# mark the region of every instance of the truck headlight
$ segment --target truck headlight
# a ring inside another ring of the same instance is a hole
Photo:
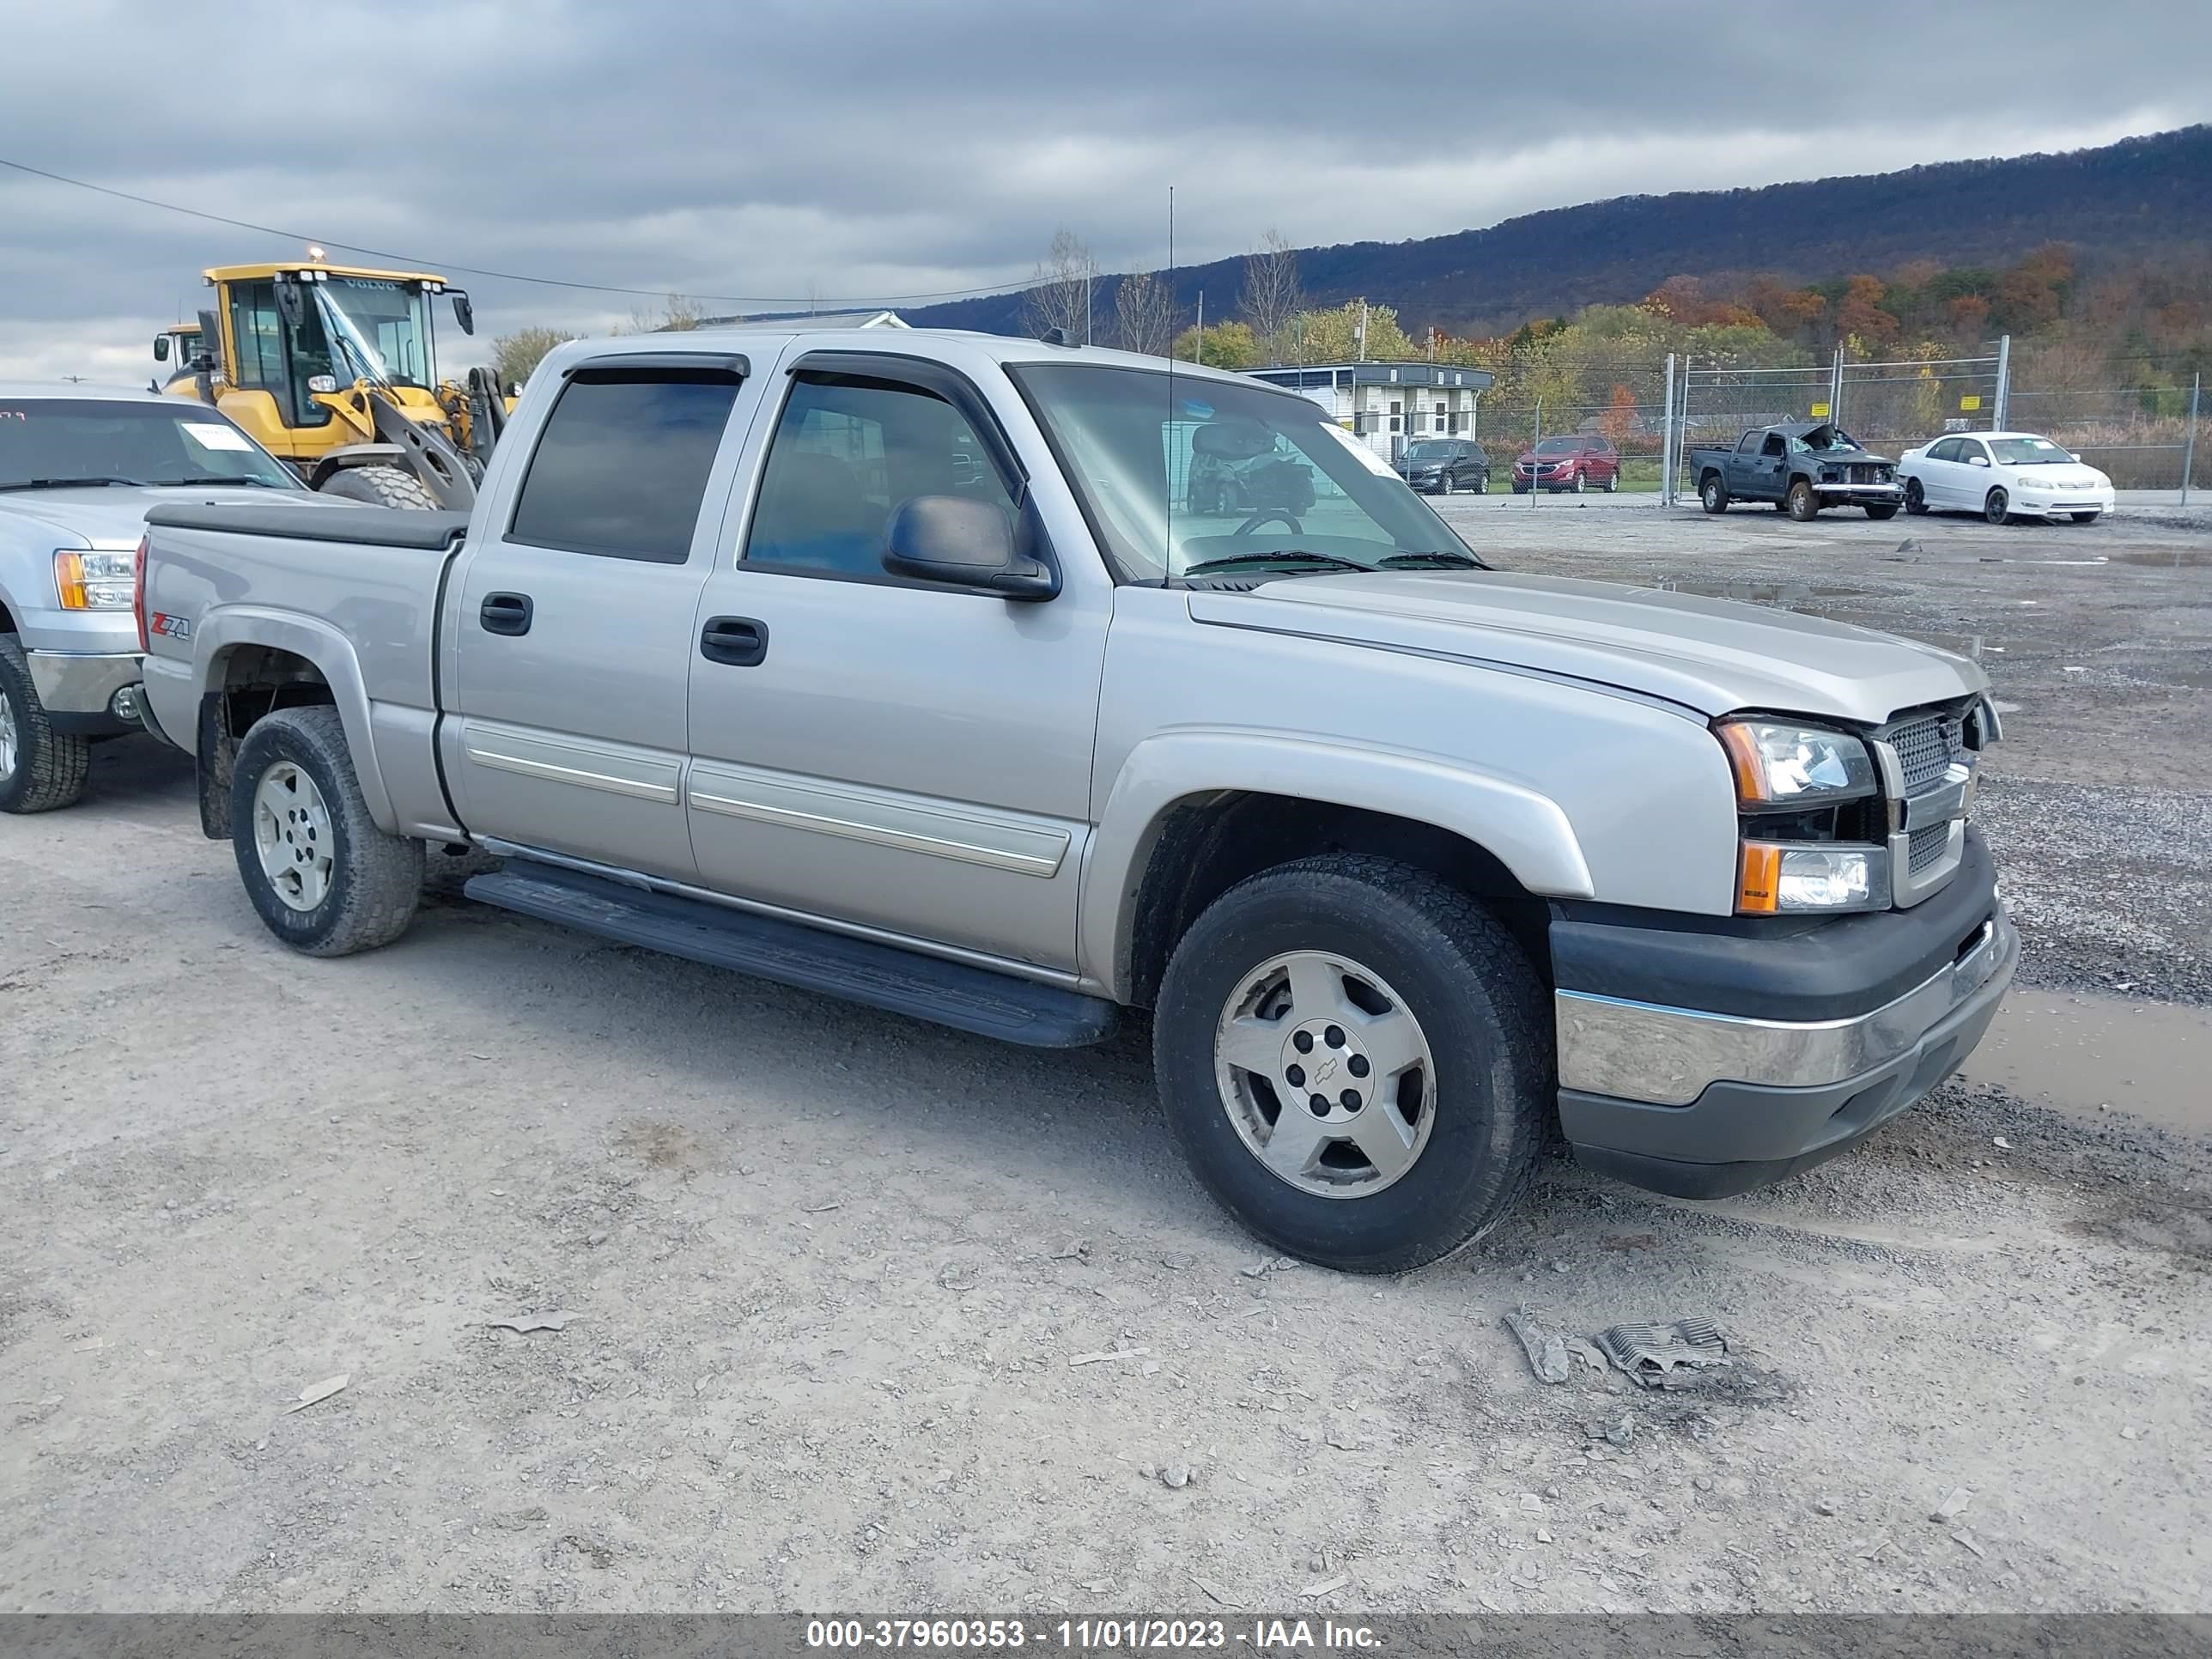
[[[88,552],[64,550],[54,554],[55,575],[61,608],[67,611],[130,611],[134,604],[134,555],[128,552]]]
[[[1737,911],[1742,915],[1887,909],[1890,903],[1887,854],[1874,847],[1796,846],[1747,841],[1741,847]]]
[[[1854,735],[1819,727],[1753,718],[1725,720],[1713,728],[1729,756],[1741,806],[1748,811],[1829,805],[1878,793],[1879,784],[1872,757],[1864,742]]]

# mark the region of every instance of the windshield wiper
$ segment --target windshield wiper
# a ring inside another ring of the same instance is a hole
[[[74,477],[45,477],[0,483],[0,490],[16,490],[52,488],[114,486],[139,487],[142,481],[117,476],[88,476]]]
[[[204,487],[242,485],[272,489],[283,489],[287,487],[257,476],[233,475],[147,480],[146,483],[152,487]]]
[[[1180,574],[1184,577],[1257,563],[1285,563],[1360,572],[1369,572],[1375,568],[1332,555],[1294,549],[1269,551],[1255,551],[1208,559],[1186,568]]]
[[[1419,565],[1456,568],[1489,568],[1482,562],[1468,554],[1441,550],[1428,550],[1400,553],[1387,556],[1377,562],[1376,568],[1402,568]]]

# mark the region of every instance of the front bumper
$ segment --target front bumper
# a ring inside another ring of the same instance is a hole
[[[33,650],[25,653],[29,672],[40,701],[59,729],[135,731],[139,724],[137,687],[143,678],[138,658],[135,653],[81,653]]]
[[[1984,1034],[2017,969],[2021,939],[1994,891],[1978,837],[1973,866],[1934,909],[1863,918],[1856,939],[1824,954],[1804,937],[1651,934],[1651,976],[1684,980],[1726,1012],[1564,988],[1555,994],[1562,1126],[1583,1162],[1633,1183],[1680,1196],[1717,1197],[1775,1181],[1839,1153],[1912,1104],[1954,1072]],[[1790,968],[1773,974],[1772,1011],[1761,1012],[1759,985],[1788,957]],[[1618,952],[1636,930],[1604,928],[1605,946]],[[1699,988],[1695,963],[1701,952],[1713,958],[1710,983]],[[1566,940],[1569,972],[1591,940]],[[1899,990],[1893,969],[1902,955],[1914,981]]]
[[[1903,486],[1896,483],[1856,483],[1838,482],[1815,483],[1813,487],[1821,498],[1822,506],[1847,505],[1900,505],[1904,500]]]
[[[2115,492],[2110,489],[2071,491],[2041,498],[2021,493],[2011,504],[2010,510],[2018,514],[2051,519],[2067,518],[2077,513],[2110,514],[2116,506]]]

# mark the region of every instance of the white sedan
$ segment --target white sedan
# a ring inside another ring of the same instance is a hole
[[[1898,466],[1908,513],[1923,514],[1935,509],[1978,512],[1994,525],[2022,516],[2089,523],[2112,508],[2116,496],[2109,477],[2043,436],[2018,433],[1979,433],[1947,436],[1903,454]]]

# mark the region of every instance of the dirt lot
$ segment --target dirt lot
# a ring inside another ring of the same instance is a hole
[[[2010,722],[1983,811],[2031,942],[2013,1088],[1956,1083],[1856,1154],[1753,1198],[1700,1206],[1656,1200],[1553,1164],[1525,1207],[1471,1256],[1398,1281],[1361,1280],[1268,1261],[1211,1207],[1176,1163],[1152,1102],[1143,1034],[1073,1057],[1012,1050],[445,902],[392,950],[337,963],[290,957],[269,941],[240,893],[228,849],[198,838],[186,765],[137,742],[104,750],[84,806],[0,831],[0,1609],[2201,1609],[2212,1597],[2212,1111],[2202,1085],[2212,990],[2212,534],[2187,520],[2000,532],[1967,520],[1788,524],[1775,514],[1458,501],[1445,507],[1498,562],[1563,573],[1707,585],[1932,636],[1979,641]],[[1518,1307],[1565,1332],[1705,1314],[1732,1336],[1737,1362],[1709,1392],[1648,1395],[1589,1370],[1542,1386],[1498,1320]],[[2112,1096],[2080,1051],[2116,1030]],[[343,1373],[343,1390],[288,1415],[302,1389]],[[564,1314],[527,1335],[491,1322]]]

